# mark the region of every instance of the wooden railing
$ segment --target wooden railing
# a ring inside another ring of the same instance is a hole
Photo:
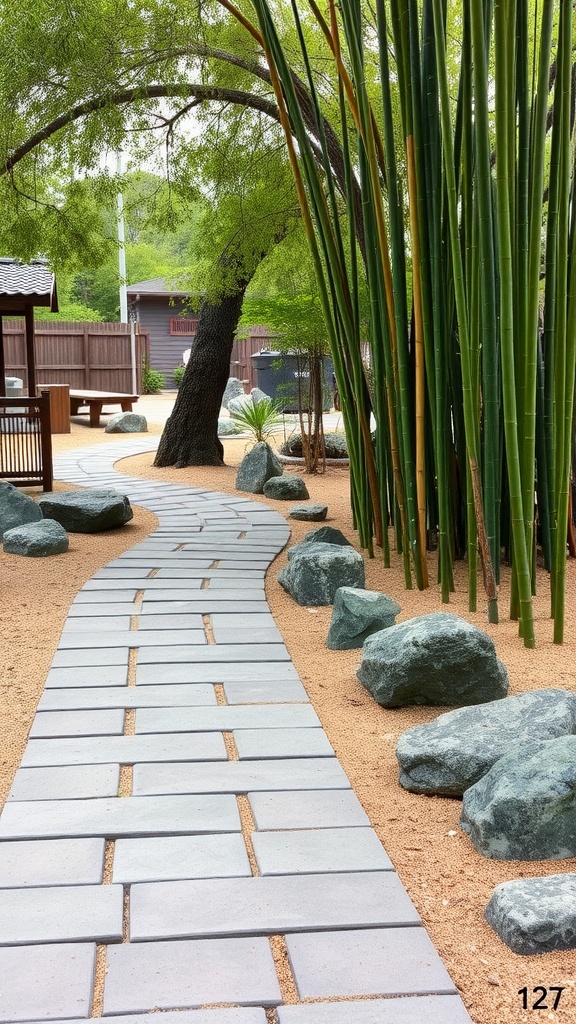
[[[181,335],[192,336],[196,334],[198,319],[186,319],[179,317],[172,317],[170,320],[169,331],[170,335]]]
[[[41,485],[44,491],[51,491],[53,482],[52,449],[50,422],[50,393],[44,390],[39,397],[19,397],[9,398],[0,396],[0,478],[21,487]]]

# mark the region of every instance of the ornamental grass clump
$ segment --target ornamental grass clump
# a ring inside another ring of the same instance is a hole
[[[242,431],[250,432],[256,443],[267,441],[270,436],[274,434],[283,423],[282,404],[266,397],[256,402],[247,399],[242,405],[242,409],[230,411],[231,418]]]

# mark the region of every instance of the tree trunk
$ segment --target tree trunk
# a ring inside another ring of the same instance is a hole
[[[177,396],[173,411],[166,423],[154,462],[154,466],[182,468],[188,466],[223,465],[224,450],[217,433],[218,420],[222,398],[228,378],[232,346],[248,281],[242,280],[237,282],[236,290],[216,303],[205,301],[200,310],[196,336]]]

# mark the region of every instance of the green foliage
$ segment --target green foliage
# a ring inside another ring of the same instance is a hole
[[[185,370],[185,366],[177,366],[173,371],[173,377],[177,387],[180,387],[184,374]]]
[[[231,411],[230,415],[238,427],[252,435],[256,443],[265,441],[283,424],[282,403],[266,398],[256,402],[246,402],[243,406],[241,411]]]
[[[64,302],[59,302],[59,313],[53,313],[42,311],[38,318],[42,320],[61,322],[100,322],[104,319],[99,312],[94,309],[77,302],[66,301]]]
[[[143,393],[147,395],[157,394],[161,392],[164,386],[164,377],[163,373],[146,366],[143,370],[142,381]]]

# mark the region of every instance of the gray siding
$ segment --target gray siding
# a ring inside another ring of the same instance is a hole
[[[170,388],[175,386],[172,374],[173,369],[182,364],[182,353],[191,346],[194,339],[192,335],[170,335],[170,319],[179,315],[183,307],[177,299],[171,305],[168,298],[141,296],[136,306],[138,319],[143,329],[150,334],[150,367],[165,373],[165,387]],[[184,307],[183,317],[190,318],[192,314]]]

